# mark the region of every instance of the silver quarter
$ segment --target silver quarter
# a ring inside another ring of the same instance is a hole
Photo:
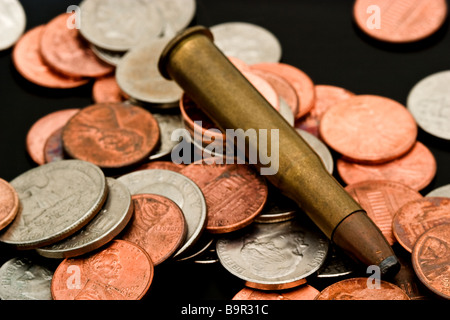
[[[111,65],[116,67],[126,53],[127,52],[116,51],[112,51],[104,49],[94,45],[90,46],[95,55],[101,60]]]
[[[214,42],[219,49],[227,56],[234,57],[239,59],[248,64],[254,64],[268,62],[280,62],[282,55],[282,48],[280,43],[276,36],[268,30],[260,26],[254,24],[243,22],[227,22],[221,24],[213,25],[210,29],[214,37]]]
[[[315,136],[304,130],[296,129],[296,130],[301,136],[310,146],[318,155],[322,161],[327,171],[331,174],[333,174],[334,168],[334,161],[331,153],[327,146],[320,140]]]
[[[17,257],[9,260],[2,265],[0,269],[0,300],[52,300],[51,289],[51,281],[54,273],[47,267],[39,263],[33,261],[28,258]]]
[[[159,127],[160,131],[160,144],[157,150],[152,153],[148,159],[153,160],[159,159],[171,153],[173,148],[180,142],[172,140],[172,134],[174,131],[183,127],[181,118],[181,114],[170,114],[156,113],[152,112],[153,116],[155,117],[158,122]]]
[[[77,160],[63,160],[46,164],[32,169],[15,178],[11,183],[18,193],[21,206],[15,219],[12,223],[0,236],[0,241],[24,249],[33,249],[55,243],[75,233],[87,224],[100,210],[107,196],[106,178],[100,168],[88,162]]]
[[[175,258],[193,246],[202,234],[206,226],[207,211],[205,198],[197,185],[190,179],[181,174],[168,170],[151,169],[147,170],[142,170],[123,175],[117,179],[126,185],[132,195],[149,193],[164,196],[175,202],[180,208],[185,216],[187,227],[187,231],[186,240],[172,257]]]
[[[112,178],[107,177],[108,195],[106,201],[101,210],[89,224],[72,236],[50,246],[36,249],[39,254],[48,258],[69,258],[82,255],[97,249],[106,244],[121,232],[130,220],[133,213],[133,209],[131,195],[127,187],[122,183]]]
[[[0,0],[0,50],[4,50],[8,49],[14,45],[23,34],[25,30],[26,26],[26,14],[22,5],[18,0]]]
[[[450,70],[448,71],[443,71],[427,76],[416,84],[409,93],[407,100],[407,108],[413,116],[419,127],[429,134],[442,139],[450,140]]]
[[[164,22],[164,30],[163,32],[164,36],[175,36],[175,34],[184,29],[190,24],[194,17],[196,12],[196,0],[155,0],[155,3],[159,10],[163,18]]]
[[[450,198],[450,183],[449,185],[445,185],[437,188],[428,193],[425,197],[445,197]]]

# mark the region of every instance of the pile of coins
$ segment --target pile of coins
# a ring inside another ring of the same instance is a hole
[[[18,72],[30,82],[43,87],[65,89],[91,84],[93,104],[82,108],[56,111],[38,120],[27,134],[27,151],[37,166],[9,182],[0,179],[0,242],[20,252],[0,268],[0,299],[124,300],[143,299],[148,292],[158,269],[170,263],[218,263],[243,283],[243,288],[237,288],[234,300],[314,300],[345,299],[406,300],[430,298],[427,290],[442,298],[450,298],[448,286],[448,247],[450,231],[450,197],[448,187],[437,190],[423,197],[420,193],[433,179],[437,169],[433,154],[417,139],[418,127],[443,139],[448,139],[448,119],[444,119],[449,73],[443,72],[429,77],[412,89],[406,107],[387,97],[357,94],[336,86],[314,83],[310,76],[295,66],[281,62],[282,50],[280,43],[271,32],[259,26],[241,22],[223,23],[210,28],[216,44],[239,70],[318,154],[330,175],[336,168],[348,191],[362,206],[398,253],[403,267],[395,279],[381,281],[376,291],[369,288],[366,270],[335,247],[293,202],[284,196],[248,164],[225,164],[220,161],[224,155],[208,152],[210,143],[226,145],[226,139],[210,140],[217,133],[214,122],[173,82],[167,81],[159,74],[157,63],[161,52],[172,36],[189,25],[195,14],[195,2],[183,0],[138,1],[133,7],[121,1],[84,0],[80,6],[81,28],[68,28],[71,22],[75,27],[77,14],[63,14],[19,37],[13,51],[13,61]],[[189,133],[183,138],[201,160],[182,164],[171,152],[182,142],[173,139],[172,134],[181,129]],[[332,283],[321,291],[313,283],[325,279]],[[360,12],[366,1],[355,1],[355,15]],[[35,277],[24,282],[24,275],[31,272]],[[146,22],[145,26],[134,24],[137,20]],[[419,288],[416,276],[426,288]],[[196,139],[196,132],[201,132],[202,140]],[[122,11],[131,16],[123,20]]]

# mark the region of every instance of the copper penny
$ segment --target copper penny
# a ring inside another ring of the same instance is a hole
[[[98,58],[83,38],[80,35],[77,29],[71,29],[67,28],[67,22],[72,14],[61,14],[53,19],[46,25],[42,35],[40,48],[41,54],[46,64],[59,73],[71,77],[79,78],[88,77],[102,77],[112,72],[114,67],[102,61]]]
[[[314,83],[310,77],[304,72],[296,67],[288,64],[280,63],[260,63],[252,65],[252,69],[269,71],[276,74],[280,76],[286,80],[293,86],[297,93],[299,100],[299,110],[295,117],[297,119],[301,118],[309,112],[313,108],[315,100],[315,96]]]
[[[315,100],[314,105],[310,112],[306,115],[297,121],[296,128],[304,130],[318,137],[321,135],[319,133],[320,121],[323,115],[327,110],[343,100],[346,100],[356,95],[346,89],[340,87],[329,85],[315,85]]]
[[[396,241],[392,229],[392,224],[393,218],[397,211],[404,205],[410,201],[421,199],[422,195],[417,191],[397,182],[384,180],[371,180],[349,185],[345,189],[361,206],[382,232],[389,244],[393,245]]]
[[[353,14],[356,23],[359,28],[368,35],[378,40],[394,43],[407,43],[421,40],[430,36],[438,30],[443,24],[447,16],[447,5],[445,0],[436,0],[432,1],[424,0],[357,0],[354,4]]]
[[[19,199],[18,194],[13,186],[12,186],[6,181],[0,178],[0,231],[6,227],[13,221],[17,214],[19,209]]]
[[[394,235],[398,241],[407,251],[411,252],[418,237],[428,230],[441,224],[450,223],[450,198],[432,197],[425,197],[407,203],[398,210],[393,219],[393,229]]]
[[[59,110],[48,114],[36,121],[29,130],[26,137],[26,145],[27,151],[33,161],[40,165],[46,164],[44,151],[47,140],[55,131],[65,126],[65,125],[74,115],[80,111],[80,109],[66,109],[64,110]]]
[[[372,283],[372,279],[360,277],[362,278],[353,278],[340,281],[333,284],[327,287],[318,294],[315,300],[410,300],[409,296],[399,287],[389,282],[382,280],[379,283],[379,288],[376,284]]]
[[[116,79],[114,75],[110,75],[100,78],[96,79],[93,85],[92,92],[93,99],[95,103],[110,103],[121,102],[125,101],[125,97],[117,83]]]
[[[368,163],[383,163],[397,158],[408,152],[415,145],[418,132],[417,124],[412,116],[403,105],[389,98],[371,95],[360,95],[343,101],[331,108],[323,115],[320,125],[320,134],[325,143],[346,158],[355,162]]]
[[[305,284],[297,288],[287,290],[273,291],[265,291],[248,288],[244,288],[235,295],[232,300],[313,300],[320,292],[315,288],[309,285]]]
[[[54,300],[138,300],[144,297],[152,282],[154,274],[154,267],[150,257],[142,248],[130,242],[122,240],[113,240],[105,247],[88,255],[63,260],[57,268],[54,273],[51,285],[51,292]]]
[[[179,172],[184,168],[187,166],[183,164],[177,164],[171,161],[151,161],[151,162],[143,164],[136,169],[136,171],[141,170],[156,169],[169,170],[177,172]]]
[[[45,163],[49,163],[51,162],[63,160],[66,158],[65,156],[63,144],[62,139],[62,134],[63,128],[61,128],[57,130],[48,138],[46,144],[45,142],[44,153]]]
[[[157,121],[150,112],[140,107],[121,103],[108,103],[104,104],[95,104],[84,108],[68,122],[64,128],[62,137],[65,151],[73,158],[90,162],[104,168],[119,168],[138,163],[149,156],[152,151],[158,144],[160,135]]]
[[[74,79],[67,77],[65,77],[55,72],[44,63],[40,53],[40,43],[42,34],[46,26],[41,25],[30,30],[23,35],[14,47],[12,54],[12,60],[17,71],[27,80],[37,85],[50,88],[65,89],[79,87],[88,83],[88,79]]]
[[[412,254],[412,262],[414,270],[422,283],[435,294],[446,299],[450,299],[450,224],[446,223],[430,229],[418,238],[414,246]]]
[[[212,233],[219,234],[231,232],[243,228],[253,222],[265,205],[268,195],[268,187],[264,178],[260,176],[247,164],[218,164],[214,162],[207,162],[202,160],[189,165],[180,172],[196,183],[204,194],[207,206],[207,223],[206,230]]]
[[[413,189],[419,191],[428,186],[435,176],[437,171],[437,166],[435,157],[427,147],[420,142],[416,142],[413,148],[406,154],[396,159],[382,164],[366,165],[347,161],[344,159],[338,159],[337,164],[337,168],[340,175],[344,182],[348,184],[352,184],[367,180],[389,180],[396,181],[408,186]]]
[[[140,194],[132,196],[134,211],[132,219],[125,229],[120,239],[127,240],[140,246],[148,252],[155,267],[171,257],[184,241],[187,233],[187,227],[183,213],[176,203],[163,196],[152,194]]]

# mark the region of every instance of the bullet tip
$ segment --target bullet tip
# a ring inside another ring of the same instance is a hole
[[[400,262],[397,257],[394,255],[386,258],[382,261],[379,264],[381,275],[387,278],[391,278],[395,276],[399,271],[401,266]]]

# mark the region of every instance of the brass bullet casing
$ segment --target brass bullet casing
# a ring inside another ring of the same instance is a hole
[[[266,154],[274,147],[279,149],[278,170],[274,175],[266,175],[267,179],[302,208],[327,237],[356,259],[367,265],[379,265],[383,275],[397,273],[400,265],[392,249],[380,231],[361,207],[328,172],[319,157],[293,128],[270,104],[234,66],[214,44],[211,32],[202,26],[195,26],[186,30],[172,39],[162,53],[159,62],[160,73],[167,79],[176,81],[180,86],[217,125],[222,130],[231,129],[254,130],[259,134],[261,128],[269,132],[273,129],[278,129],[279,138],[276,142],[279,146],[272,146],[271,138],[261,144],[259,139],[247,139],[247,153],[265,148]],[[260,169],[266,166],[258,162],[255,166]]]

